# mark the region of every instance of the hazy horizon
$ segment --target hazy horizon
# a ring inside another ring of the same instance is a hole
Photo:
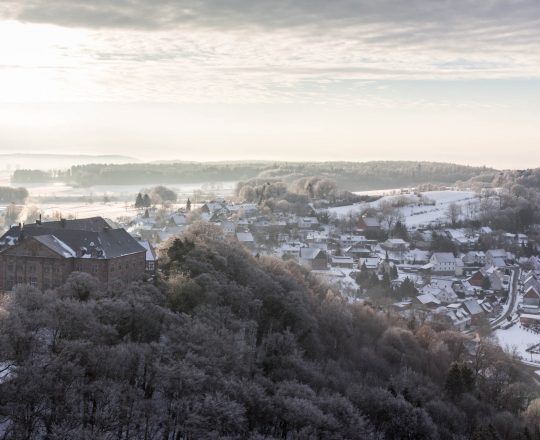
[[[8,0],[0,5],[0,33],[6,37],[0,47],[0,152],[66,153],[131,155],[145,161],[174,159],[192,161],[249,160],[321,161],[414,160],[437,161],[505,168],[540,167],[540,135],[537,127],[540,104],[539,3],[532,0],[509,2],[498,0],[482,4],[465,0],[438,4],[424,0],[379,2],[336,0],[330,8],[324,1],[287,0],[276,5],[262,0],[219,2],[213,0],[173,2],[114,1]]]
[[[27,152],[1,151],[0,157],[13,157],[13,161],[19,158],[20,162],[10,162],[3,165],[4,170],[8,164],[8,170],[13,171],[16,164],[20,165],[19,168],[29,168],[45,170],[68,168],[73,165],[87,164],[99,164],[158,163],[174,162],[197,163],[274,163],[362,163],[383,161],[388,162],[422,162],[443,163],[500,170],[510,170],[538,168],[534,166],[516,167],[501,167],[491,166],[485,163],[476,164],[461,162],[438,160],[434,161],[423,159],[413,159],[409,158],[397,159],[369,159],[361,160],[313,159],[305,160],[285,159],[279,160],[270,158],[254,159],[245,158],[231,159],[216,159],[209,157],[199,160],[192,160],[172,157],[164,158],[153,158],[145,159],[134,155],[124,154],[79,154],[56,152]],[[50,162],[57,157],[62,157],[62,163]],[[81,161],[74,160],[78,157],[86,159]],[[101,160],[104,158],[114,158],[114,160]],[[96,162],[94,158],[100,158]]]

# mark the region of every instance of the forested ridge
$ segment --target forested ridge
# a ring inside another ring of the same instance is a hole
[[[427,183],[452,185],[457,181],[464,181],[486,173],[496,173],[492,169],[444,163],[405,161],[374,161],[370,162],[229,162],[202,163],[190,162],[77,165],[64,172],[55,171],[54,178],[76,185],[85,186],[100,184],[205,183],[248,180],[255,178],[277,178],[287,181],[291,181],[305,177],[318,176],[335,180],[341,190],[381,189],[417,185]],[[12,183],[26,183],[33,180],[44,181],[52,179],[52,174],[29,170],[16,170],[12,177]]]
[[[465,336],[434,325],[402,321],[362,305],[348,303],[294,263],[249,255],[239,244],[223,239],[222,232],[208,223],[194,224],[186,234],[169,242],[163,254],[164,277],[155,284],[141,282],[104,288],[89,275],[74,273],[63,287],[43,293],[25,286],[3,296],[0,311],[0,438],[11,439],[402,439],[539,439],[536,391],[515,363],[487,340],[473,346]]]

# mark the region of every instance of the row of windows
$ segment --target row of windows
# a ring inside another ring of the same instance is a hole
[[[61,269],[59,269],[61,268],[56,266],[44,265],[43,268],[43,272],[46,273],[50,273],[51,271],[55,273],[59,273]],[[35,273],[37,268],[36,264],[30,263],[25,266],[26,272],[32,273]],[[9,272],[13,272],[15,268],[16,267],[12,264],[8,264],[7,267],[7,271]],[[20,270],[24,268],[24,266],[20,265],[18,267],[19,271]]]
[[[123,269],[127,270],[131,267],[129,263],[122,264],[121,262],[116,264],[112,263],[110,265],[110,271],[115,273],[115,270],[121,271]],[[50,272],[57,274],[61,272],[61,268],[56,266],[52,266],[46,263],[43,267],[43,271],[45,274],[52,273]],[[28,263],[26,266],[26,271],[29,273],[36,273],[36,263]],[[98,264],[93,264],[90,269],[90,273],[98,273]],[[86,271],[82,264],[76,264],[75,270],[81,272]],[[11,263],[7,265],[7,272],[13,272],[15,266]],[[154,270],[154,263],[149,261],[148,268],[150,270]],[[136,263],[132,263],[132,267],[135,269],[140,266],[140,262]]]

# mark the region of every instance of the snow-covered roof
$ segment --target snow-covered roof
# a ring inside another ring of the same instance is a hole
[[[471,299],[464,301],[464,303],[463,304],[467,311],[473,315],[482,314],[483,312],[482,308],[481,308],[476,299]]]
[[[426,294],[419,295],[416,297],[419,302],[423,304],[429,304],[431,303],[436,304],[440,304],[440,301],[432,295],[428,293]]]
[[[243,242],[254,242],[254,238],[252,234],[249,232],[239,232],[236,234],[238,241]]]
[[[153,248],[149,242],[144,240],[139,240],[139,244],[145,248],[146,249],[146,253],[145,257],[146,261],[156,261],[157,259],[154,251]]]
[[[331,262],[334,264],[353,264],[353,258],[344,256],[332,256],[331,258]]]
[[[446,252],[436,252],[432,254],[432,259],[435,260],[440,263],[455,263],[455,258],[453,254],[454,253]]]
[[[300,258],[307,260],[314,259],[318,256],[321,251],[321,249],[320,248],[312,247],[305,247],[300,249]]]

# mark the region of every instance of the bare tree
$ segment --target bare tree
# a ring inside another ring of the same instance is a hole
[[[455,225],[458,221],[462,213],[462,209],[460,205],[456,203],[450,203],[447,209],[446,213],[448,218],[452,224],[453,225]]]

